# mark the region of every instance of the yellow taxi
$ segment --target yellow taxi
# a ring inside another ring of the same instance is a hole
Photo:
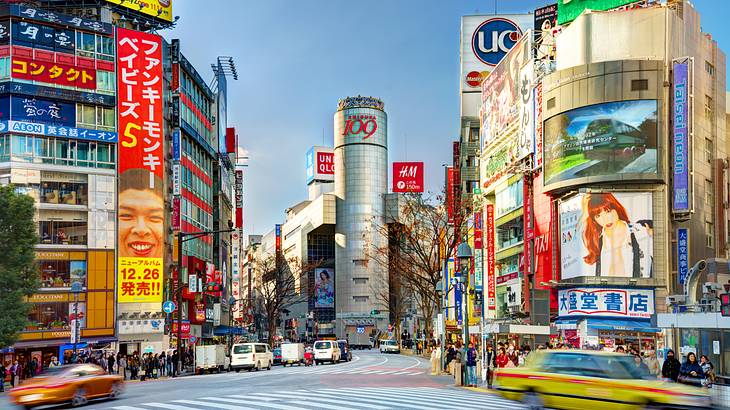
[[[88,400],[103,397],[114,398],[122,394],[124,381],[121,376],[108,374],[100,367],[93,364],[77,364],[47,369],[40,375],[23,382],[20,386],[11,389],[8,396],[13,403],[27,409],[42,405],[68,403],[75,407],[86,404]]]
[[[529,354],[524,367],[496,369],[494,386],[501,395],[512,400],[520,401],[531,409],[553,408],[560,409],[609,409],[613,410],[665,408],[676,409],[713,409],[712,401],[706,389],[661,381],[637,367],[632,356],[618,353],[578,350],[539,350]]]

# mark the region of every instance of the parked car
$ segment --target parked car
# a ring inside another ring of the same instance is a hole
[[[570,351],[558,350],[556,351],[535,351],[528,356],[524,367],[512,368],[500,368],[495,371],[494,386],[501,395],[512,400],[522,401],[528,408],[535,409],[549,408],[566,409],[610,408],[615,410],[626,409],[666,408],[677,409],[707,409],[714,408],[709,394],[706,389],[658,380],[646,371],[636,367],[633,356],[618,353],[580,350]]]
[[[27,380],[21,385],[12,389],[8,394],[10,400],[15,404],[29,409],[36,406],[54,404],[63,404],[68,403],[72,406],[80,406],[86,404],[88,400],[103,397],[116,398],[124,391],[124,381],[122,376],[109,374],[100,367],[93,364],[76,364],[53,368],[45,369],[41,375]]]
[[[339,345],[336,341],[328,340],[319,340],[314,343],[314,357],[316,365],[326,362],[336,363],[339,362],[341,356],[340,351]]]
[[[303,343],[283,343],[281,346],[281,362],[283,366],[296,364],[301,365],[304,360],[304,355],[305,347]]]
[[[400,353],[400,348],[396,340],[381,340],[380,343],[380,352],[383,353]]]
[[[203,373],[206,371],[214,371],[219,373],[225,369],[229,369],[230,359],[226,354],[228,348],[224,345],[203,345],[201,346],[196,346],[195,355],[195,368],[197,373]]]
[[[354,333],[349,336],[349,342],[350,340],[349,346],[353,349],[359,349],[363,350],[366,349],[370,350],[373,346],[373,339],[365,333]]]
[[[231,368],[237,372],[243,369],[250,371],[254,369],[259,370],[263,368],[271,369],[273,362],[273,354],[269,346],[263,343],[241,343],[239,344],[234,344],[231,349]]]
[[[352,355],[348,342],[345,340],[339,340],[337,341],[340,351],[340,361],[344,361],[348,362],[352,360]]]

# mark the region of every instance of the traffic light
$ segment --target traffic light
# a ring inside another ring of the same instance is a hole
[[[378,310],[374,310],[376,309],[372,310],[371,309],[370,315],[372,316],[377,315],[381,312]]]
[[[217,283],[213,282],[210,282],[205,284],[204,289],[205,292],[217,292],[221,291],[221,285]]]
[[[724,316],[730,316],[730,293],[723,293],[725,294],[720,294],[721,308],[721,315]]]

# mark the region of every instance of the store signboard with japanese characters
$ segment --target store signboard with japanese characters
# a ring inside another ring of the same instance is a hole
[[[165,246],[165,212],[163,195],[164,191],[163,120],[162,44],[160,36],[117,27],[118,106],[119,152],[118,171],[119,175],[118,202],[119,211],[118,258],[118,275],[119,303],[148,302],[162,302],[163,258]],[[144,227],[140,226],[139,221],[144,221]]]
[[[35,122],[73,127],[76,125],[76,104],[25,96],[11,96],[11,119],[23,121]]]
[[[620,288],[597,288],[585,287],[559,290],[558,294],[559,310],[559,318],[578,317],[612,317],[642,319],[650,319],[655,312],[654,297],[654,289]]]
[[[38,60],[13,56],[12,61],[11,77],[17,79],[35,81],[92,90],[96,89],[96,70],[91,68],[79,67],[71,65]]]
[[[108,131],[96,130],[36,123],[23,121],[0,121],[0,133],[20,133],[78,139],[92,141],[116,143],[118,138],[117,133]]]

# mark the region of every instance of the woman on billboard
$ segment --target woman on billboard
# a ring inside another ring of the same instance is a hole
[[[317,275],[315,278],[315,307],[330,307],[334,306],[334,287],[330,276],[330,272],[326,269],[318,269]]]
[[[653,253],[652,225],[651,221],[642,220],[632,224],[625,208],[612,193],[597,193],[584,195],[582,215],[584,222],[583,242],[587,253],[583,258],[586,264],[595,266],[595,275],[606,277],[622,277],[645,278],[651,277]]]

